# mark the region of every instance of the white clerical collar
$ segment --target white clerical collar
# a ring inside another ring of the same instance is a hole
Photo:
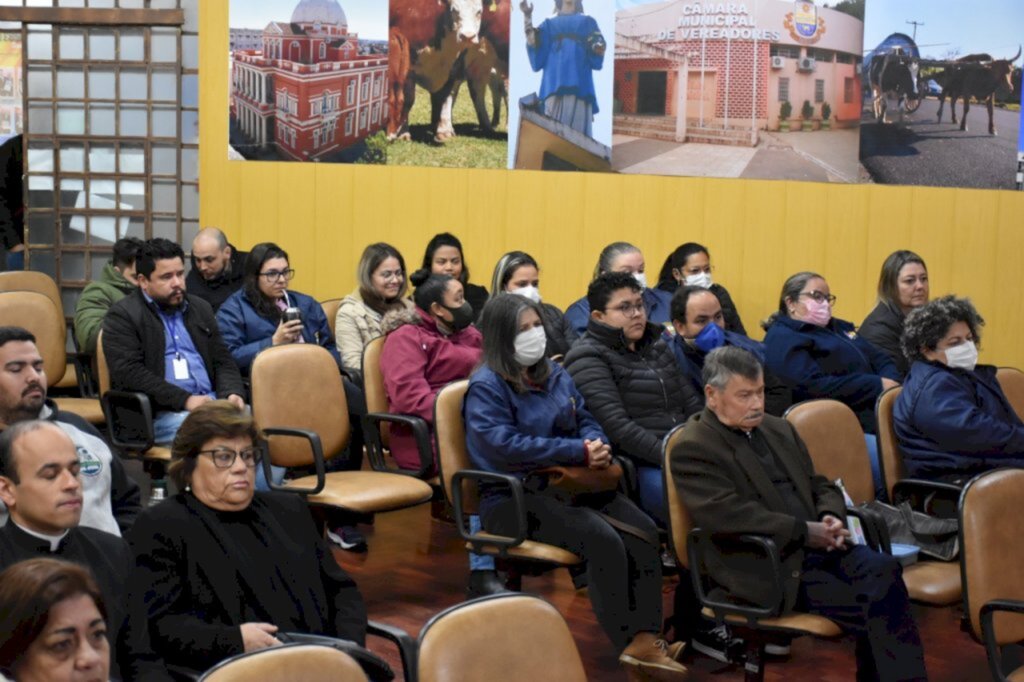
[[[61,541],[65,538],[69,531],[67,530],[58,535],[52,535],[40,533],[29,529],[16,523],[12,520],[9,521],[15,524],[18,528],[27,534],[50,543],[50,551],[55,552],[59,546]]]

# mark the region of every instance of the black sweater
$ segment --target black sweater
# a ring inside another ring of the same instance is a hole
[[[906,377],[909,370],[910,364],[903,353],[900,340],[904,327],[905,316],[886,303],[879,302],[864,320],[857,331],[859,335],[892,359],[901,377]]]
[[[564,364],[584,398],[588,408],[607,434],[616,453],[626,455],[645,465],[661,468],[661,440],[675,425],[684,423],[689,416],[701,410],[701,401],[680,370],[672,351],[662,337],[662,327],[648,323],[644,336],[636,344],[636,350],[630,350],[621,330],[591,319],[586,332],[573,346],[566,356]]]
[[[216,312],[226,299],[243,286],[244,272],[244,263],[249,253],[239,251],[229,244],[232,254],[225,270],[221,275],[212,280],[204,279],[198,268],[194,257],[192,257],[192,267],[186,278],[186,289],[189,294],[206,300]]]

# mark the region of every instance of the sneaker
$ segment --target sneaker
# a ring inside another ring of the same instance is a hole
[[[368,549],[365,537],[362,534],[355,526],[342,526],[332,530],[328,529],[326,533],[328,539],[345,550],[355,552],[366,552]]]
[[[663,548],[660,554],[660,560],[662,567],[663,576],[670,576],[678,574],[678,566],[674,554],[667,548]]]
[[[788,637],[779,637],[777,640],[766,642],[765,649],[765,654],[774,657],[786,657],[790,655],[791,651],[791,644],[792,638]]]
[[[630,680],[655,680],[661,682],[680,682],[689,678],[689,673],[687,668],[674,659],[673,655],[680,655],[683,648],[677,645],[670,645],[663,639],[658,638],[656,634],[643,632],[637,634],[620,656],[619,661],[625,670]]]
[[[723,663],[731,663],[738,659],[736,654],[743,649],[743,640],[733,637],[729,628],[723,624],[695,632],[690,638],[690,647],[695,651]]]

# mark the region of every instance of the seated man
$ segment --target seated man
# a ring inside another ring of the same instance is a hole
[[[186,294],[184,283],[184,255],[180,246],[166,239],[154,239],[147,242],[140,251],[136,263],[137,280],[140,288],[113,306],[104,320],[104,348],[110,371],[111,387],[119,390],[140,392],[148,396],[154,413],[155,442],[163,444],[171,442],[178,428],[189,412],[215,398],[227,399],[240,407],[244,406],[244,388],[239,371],[222,339],[211,307],[205,300]]]
[[[704,361],[706,408],[690,420],[681,441],[671,453],[672,474],[681,499],[691,514],[695,525],[714,534],[753,534],[769,536],[779,549],[786,578],[783,610],[796,609],[828,617],[856,637],[857,680],[926,680],[921,640],[910,610],[909,599],[898,560],[863,546],[850,546],[844,523],[844,498],[835,485],[815,472],[809,454],[793,427],[782,419],[764,415],[764,385],[762,365],[753,354],[733,346],[712,351]],[[766,577],[751,562],[749,553],[742,556],[712,552],[707,561],[712,578],[735,598],[764,607],[778,606],[764,603]]]
[[[127,474],[120,459],[114,455],[97,430],[78,415],[60,411],[52,401],[47,400],[47,381],[42,358],[31,333],[19,327],[0,327],[0,429],[31,420],[45,420],[59,426],[72,441],[78,454],[82,475],[83,505],[80,511],[82,525],[116,535],[127,532],[141,509],[139,487]],[[6,512],[0,512],[0,523],[6,520]]]
[[[103,318],[112,305],[132,292],[137,286],[135,272],[135,262],[137,253],[143,243],[140,239],[128,237],[114,243],[112,260],[104,266],[99,278],[86,286],[75,308],[74,323],[74,330],[79,349],[90,355],[95,355],[97,338],[102,327]]]
[[[678,288],[673,295],[671,305],[672,323],[677,333],[670,343],[680,368],[703,401],[703,389],[702,374],[704,359],[709,352],[721,346],[736,346],[752,352],[763,362],[764,358],[764,345],[744,335],[726,330],[723,309],[719,299],[713,291],[697,286],[684,285]],[[771,373],[765,371],[766,412],[776,416],[782,416],[792,403],[792,391]]]
[[[191,260],[192,268],[186,279],[186,288],[191,294],[207,301],[215,312],[228,297],[243,286],[243,267],[248,253],[238,251],[233,245],[229,244],[223,232],[217,228],[210,227],[200,231],[193,240],[191,248]]]
[[[107,533],[80,525],[83,508],[83,468],[74,443],[61,428],[48,421],[22,421],[0,434],[0,497],[10,511],[10,520],[0,531],[0,571],[20,561],[45,556],[73,562],[90,570],[102,593],[107,610],[112,653],[113,677],[119,679],[170,680],[162,664],[150,650],[146,628],[131,628],[126,585],[133,565],[130,549],[123,539]]]

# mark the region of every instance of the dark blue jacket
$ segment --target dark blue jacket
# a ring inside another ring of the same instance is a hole
[[[704,403],[703,365],[706,353],[687,343],[681,335],[675,335],[669,343],[680,368]],[[772,373],[766,369],[764,373],[765,391],[765,410],[770,414],[781,417],[792,403],[792,391]],[[737,333],[725,331],[725,345],[738,347],[752,353],[763,365],[765,361],[765,349],[764,344]]]
[[[217,313],[217,321],[226,345],[243,374],[247,374],[256,355],[272,345],[272,337],[278,326],[277,322],[261,316],[249,301],[243,288],[235,292],[222,304]],[[287,295],[291,305],[300,309],[302,316],[304,342],[319,345],[329,351],[340,367],[341,361],[331,333],[330,326],[319,303],[311,296],[288,290]]]
[[[850,322],[833,318],[827,326],[822,327],[780,315],[768,330],[764,341],[766,368],[793,389],[793,402],[822,398],[835,399],[848,405],[857,415],[862,427],[866,433],[876,433],[874,413],[875,402],[882,389],[881,377],[900,382],[901,376],[891,359],[858,335]]]
[[[894,405],[894,424],[909,476],[928,479],[940,476],[961,474],[968,477],[980,472],[1003,466],[1024,467],[1024,424],[1016,414],[998,383],[992,366],[980,365],[971,371],[948,367],[943,364],[918,360],[913,363],[902,391]]]
[[[670,312],[671,295],[658,289],[645,288],[642,294],[642,299],[646,305],[649,322],[663,326],[671,320]],[[565,317],[580,338],[586,332],[590,317],[591,310],[586,295],[569,306],[565,313]]]
[[[512,474],[522,479],[530,471],[549,466],[585,466],[585,440],[609,441],[598,423],[585,408],[583,399],[568,373],[558,365],[549,361],[551,373],[543,389],[535,388],[521,394],[486,365],[479,368],[471,377],[463,408],[466,426],[468,452],[473,467],[485,471]],[[485,512],[503,496],[500,489],[484,487],[482,491],[481,510]]]

